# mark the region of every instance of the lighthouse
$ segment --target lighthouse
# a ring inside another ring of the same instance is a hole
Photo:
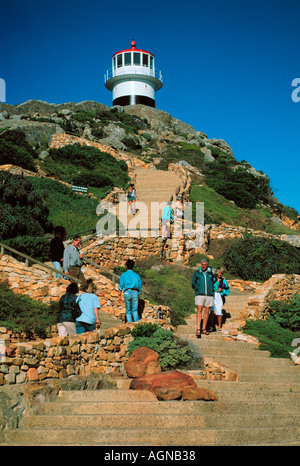
[[[147,51],[141,50],[136,48],[136,42],[132,40],[130,49],[120,51],[114,54],[112,58],[112,68],[107,71],[104,77],[106,88],[113,92],[113,105],[119,105],[124,106],[128,105],[143,104],[148,106],[155,107],[155,92],[162,88],[163,83],[161,71],[155,67],[155,59],[153,54]]]

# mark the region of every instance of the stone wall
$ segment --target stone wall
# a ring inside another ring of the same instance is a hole
[[[199,250],[194,248],[183,236],[174,241],[170,239],[165,240],[160,237],[153,238],[153,237],[140,238],[130,237],[106,237],[101,243],[95,241],[82,249],[87,258],[108,269],[112,269],[116,266],[120,266],[124,267],[127,259],[131,258],[137,261],[142,261],[150,259],[152,257],[156,257],[166,261],[173,261],[180,260],[184,263]]]
[[[300,236],[283,234],[281,235],[274,235],[260,230],[256,230],[239,226],[235,226],[222,223],[221,225],[217,225],[211,224],[205,226],[205,244],[207,249],[210,240],[231,240],[237,238],[243,238],[247,235],[251,235],[257,237],[262,237],[270,239],[276,239],[284,241],[296,246],[300,247]]]
[[[59,301],[60,297],[65,294],[67,286],[70,284],[69,280],[53,278],[48,271],[41,266],[35,265],[29,266],[8,255],[0,255],[0,279],[6,282],[12,291],[16,294],[25,295],[35,300],[48,304],[54,301]],[[101,306],[101,311],[106,312],[120,319],[121,322],[125,322],[125,314],[126,312],[124,302],[118,303],[118,289],[119,283],[114,283],[108,278],[101,274],[91,266],[85,266],[84,273],[86,278],[92,278],[97,287],[96,295],[98,295]],[[170,324],[170,311],[168,307],[150,304],[146,299],[142,315],[142,319],[158,319],[161,315],[160,324],[168,327]],[[1,338],[9,339],[7,336]],[[53,330],[55,333],[56,327]]]
[[[122,375],[124,371],[124,363],[127,357],[127,345],[132,338],[131,331],[135,324],[123,324],[109,329],[90,332],[80,335],[64,337],[57,337],[41,341],[17,343],[11,346],[9,352],[10,356],[2,357],[2,364],[0,364],[0,385],[20,383],[56,378],[66,378],[72,375],[105,374],[118,373]]]
[[[242,318],[252,320],[265,319],[267,315],[267,311],[268,303],[272,300],[290,300],[293,294],[300,293],[300,275],[290,275],[278,274],[272,276],[269,280],[257,286],[256,294],[255,294],[249,298],[248,305],[241,315]]]

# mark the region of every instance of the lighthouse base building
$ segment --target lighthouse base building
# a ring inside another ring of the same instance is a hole
[[[112,68],[105,73],[105,85],[113,94],[113,105],[119,105],[123,106],[139,104],[143,104],[148,106],[155,107],[155,92],[161,88],[163,84],[161,71],[155,68],[155,62],[154,55],[147,51],[136,49],[135,45],[135,41],[131,41],[131,49],[123,50],[113,55],[112,60]]]

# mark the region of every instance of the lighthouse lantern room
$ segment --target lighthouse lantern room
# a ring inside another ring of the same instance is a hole
[[[153,54],[143,50],[137,49],[134,39],[131,43],[131,49],[123,50],[114,54],[112,58],[112,68],[107,71],[104,78],[106,88],[113,92],[113,105],[119,105],[124,106],[128,105],[143,104],[148,106],[155,107],[155,92],[161,88],[163,84],[161,71],[155,67],[155,60]]]

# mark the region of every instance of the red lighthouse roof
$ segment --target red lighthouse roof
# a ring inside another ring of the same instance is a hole
[[[136,43],[133,39],[131,42],[131,49],[126,49],[116,52],[113,56],[113,57],[120,53],[133,51],[146,53],[149,54],[154,57],[154,56],[151,52],[136,48]]]

